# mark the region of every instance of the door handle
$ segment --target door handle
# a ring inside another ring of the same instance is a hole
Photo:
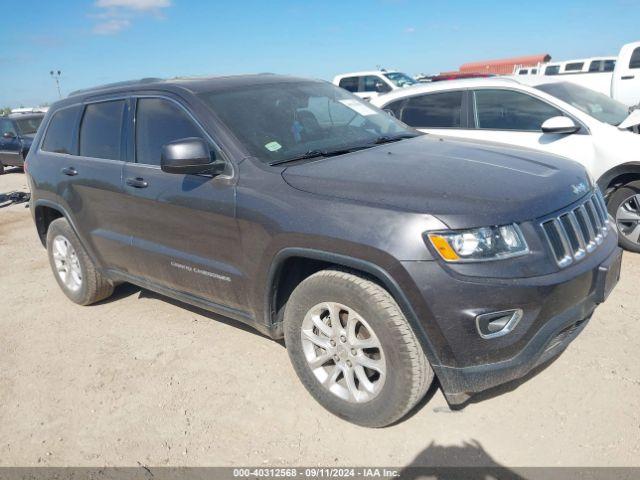
[[[148,184],[144,179],[140,177],[135,177],[137,178],[130,178],[126,179],[126,184],[129,186],[136,188],[145,188],[149,185]]]
[[[78,174],[78,171],[73,167],[66,167],[62,169],[61,172],[62,173],[68,176],[74,176]]]
[[[633,75],[629,75],[625,76],[623,76],[622,75],[621,80],[630,80],[635,78],[635,76]]]

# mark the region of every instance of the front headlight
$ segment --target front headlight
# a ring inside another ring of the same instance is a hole
[[[528,252],[528,247],[520,229],[516,224],[503,226],[485,227],[475,229],[452,231],[431,232],[427,233],[428,239],[445,261],[451,262],[482,261],[503,259],[521,255]]]

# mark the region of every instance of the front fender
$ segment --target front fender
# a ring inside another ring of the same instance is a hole
[[[320,261],[365,273],[372,277],[388,290],[398,304],[417,337],[426,355],[432,366],[439,366],[441,362],[434,344],[435,337],[443,338],[437,324],[431,320],[432,316],[422,303],[420,292],[410,276],[399,261],[389,258],[384,266],[365,259],[320,249],[305,247],[287,247],[278,251],[273,258],[267,271],[266,286],[264,297],[264,305],[265,321],[272,325],[274,321],[274,303],[275,299],[273,295],[275,284],[282,273],[282,267],[287,260],[295,257]],[[414,305],[421,302],[419,315]]]

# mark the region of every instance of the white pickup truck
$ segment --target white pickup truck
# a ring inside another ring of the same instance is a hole
[[[617,57],[596,58],[547,63],[532,69],[519,69],[514,77],[520,82],[531,85],[538,85],[542,82],[571,82],[605,94],[618,101],[630,107],[640,107],[640,41],[623,45]],[[611,62],[615,60],[615,67],[611,68]],[[530,73],[535,70],[534,74]]]

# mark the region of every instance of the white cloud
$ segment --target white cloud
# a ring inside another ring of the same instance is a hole
[[[134,18],[146,15],[151,15],[157,18],[163,18],[162,10],[171,6],[171,0],[97,0],[94,5],[100,12],[88,16],[100,20],[93,28],[93,34],[104,35],[111,35],[116,34],[125,29],[131,27]]]
[[[170,0],[97,0],[95,5],[99,8],[119,8],[140,11],[151,11],[169,7],[171,4]]]
[[[97,24],[93,29],[93,33],[100,35],[110,35],[115,34],[131,26],[131,20],[124,18],[114,18]]]
[[[415,27],[408,27],[406,28],[405,29],[405,33],[413,33],[417,30],[416,29]]]

